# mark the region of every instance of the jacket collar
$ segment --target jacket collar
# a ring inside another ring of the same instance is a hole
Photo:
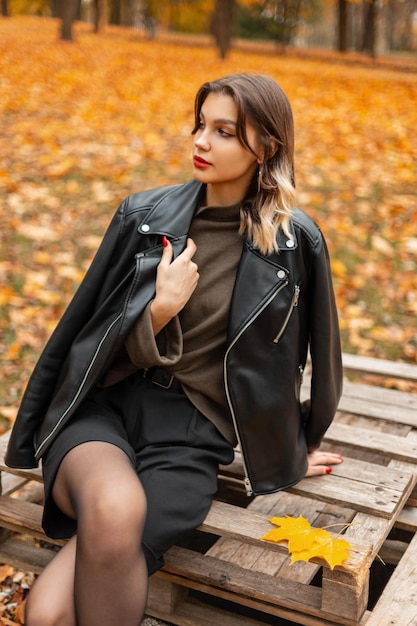
[[[176,239],[183,236],[188,233],[189,227],[201,193],[203,188],[202,184],[194,180],[187,183],[168,188],[165,194],[156,202],[139,225],[138,232],[142,234],[148,234],[165,235],[171,238]]]
[[[146,215],[138,227],[138,233],[145,234],[165,235],[171,238],[176,239],[184,236],[188,232],[192,218],[204,188],[203,184],[193,180],[187,183],[168,188],[165,194],[157,201]],[[280,252],[287,252],[295,249],[298,245],[292,221],[289,226],[291,237],[289,237],[280,229],[277,236],[277,240]]]

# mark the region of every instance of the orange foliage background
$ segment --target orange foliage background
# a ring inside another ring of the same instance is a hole
[[[199,45],[171,39],[165,34],[150,42],[138,31],[109,27],[103,35],[94,35],[88,25],[76,24],[74,44],[58,41],[58,22],[42,18],[15,17],[0,20],[0,307],[1,348],[0,413],[7,424],[14,416],[22,390],[38,355],[84,273],[115,209],[127,194],[150,187],[187,180],[191,173],[191,136],[194,94],[202,81],[233,72],[268,73],[281,84],[293,104],[296,126],[296,173],[300,205],[320,223],[329,243],[345,351],[376,356],[415,361],[417,352],[417,277],[416,266],[417,238],[416,166],[417,146],[417,64],[401,71],[380,62],[342,61],[335,56],[324,58],[272,54],[252,45],[251,52],[235,49],[226,61],[219,60],[217,51],[203,39]]]

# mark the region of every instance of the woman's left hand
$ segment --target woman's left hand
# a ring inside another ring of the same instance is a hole
[[[338,453],[327,452],[318,450],[315,450],[308,455],[308,468],[305,477],[317,476],[331,473],[332,469],[331,466],[342,463],[343,459],[342,455]]]

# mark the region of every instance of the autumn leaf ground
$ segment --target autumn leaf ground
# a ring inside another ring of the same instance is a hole
[[[268,73],[282,85],[293,105],[296,127],[296,170],[299,204],[320,223],[330,246],[344,351],[408,361],[417,361],[417,188],[417,62],[409,61],[405,67],[387,63],[340,63],[334,55],[281,55],[259,49],[233,51],[227,60],[221,61],[213,47],[161,38],[148,42],[141,32],[110,27],[102,36],[94,35],[88,25],[76,25],[74,44],[58,42],[58,24],[55,20],[17,17],[0,20],[0,407],[1,429],[10,428],[25,384],[38,355],[84,273],[115,209],[127,194],[157,185],[185,181],[191,176],[190,153],[194,94],[202,81],[235,72]]]

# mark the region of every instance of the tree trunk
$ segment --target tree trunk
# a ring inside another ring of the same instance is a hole
[[[338,0],[338,52],[346,52],[347,50],[347,0]]]
[[[58,12],[57,0],[50,0],[50,5],[51,15],[54,19],[55,18],[59,17]]]
[[[3,17],[7,17],[9,16],[8,7],[8,0],[1,0],[1,14]]]
[[[98,33],[103,31],[108,22],[108,7],[107,0],[95,0],[95,7],[96,11],[95,16],[95,32]]]
[[[121,21],[121,0],[109,0],[109,22],[112,24],[120,25]]]
[[[213,34],[222,59],[225,59],[231,46],[235,0],[216,0],[214,13],[212,17],[211,29]]]
[[[73,41],[72,26],[75,17],[76,11],[78,5],[76,0],[57,0],[57,8],[58,16],[62,19],[61,26],[61,39],[67,41]]]
[[[365,0],[364,5],[364,25],[362,47],[362,52],[366,52],[370,56],[374,58],[375,56],[376,20],[376,0]]]

